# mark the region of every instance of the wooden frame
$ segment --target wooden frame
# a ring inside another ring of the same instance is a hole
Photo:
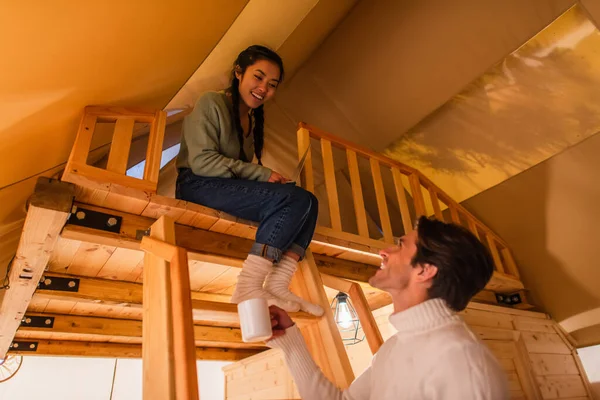
[[[38,178],[34,193],[30,201],[18,249],[7,276],[10,284],[0,305],[0,358],[4,358],[19,326],[34,292],[46,266],[53,248],[58,240],[59,234],[70,213],[74,196],[74,186],[46,178]]]

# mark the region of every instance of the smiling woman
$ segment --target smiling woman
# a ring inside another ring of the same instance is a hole
[[[234,62],[230,87],[221,92],[208,92],[201,96],[190,115],[184,119],[180,152],[176,163],[178,170],[176,197],[222,211],[243,219],[259,222],[256,239],[240,275],[232,301],[236,303],[255,298],[263,298],[289,311],[303,310],[316,315],[322,315],[323,309],[292,294],[289,290],[289,283],[312,238],[317,221],[318,203],[313,194],[297,186],[282,184],[290,181],[280,174],[262,165],[261,161],[263,145],[264,103],[272,99],[284,75],[283,60],[273,51],[263,46],[253,45],[242,51]],[[251,163],[254,157],[258,163]]]

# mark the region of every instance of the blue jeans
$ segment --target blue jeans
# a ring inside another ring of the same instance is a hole
[[[278,262],[286,251],[291,251],[303,258],[312,238],[316,225],[318,213],[318,201],[313,194],[292,184],[284,184],[225,178],[203,177],[195,175],[190,169],[180,169],[177,180],[176,191],[177,198],[219,210],[240,218],[260,222],[256,235],[255,242],[250,253]]]

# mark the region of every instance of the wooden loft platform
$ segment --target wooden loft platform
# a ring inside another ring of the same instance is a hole
[[[165,112],[133,109],[88,107],[61,182],[41,179],[31,200],[18,252],[10,272],[11,285],[1,305],[0,356],[7,351],[34,354],[88,356],[137,357],[141,356],[143,301],[144,257],[141,242],[157,219],[166,216],[175,222],[175,244],[187,252],[193,313],[196,356],[204,359],[239,360],[265,350],[265,345],[242,343],[235,305],[228,304],[241,266],[253,242],[257,225],[199,205],[156,194],[164,130],[168,122]],[[495,303],[494,293],[513,293],[524,289],[507,244],[417,171],[306,125],[301,125],[298,136],[299,154],[303,154],[311,140],[318,140],[322,151],[331,227],[318,226],[311,245],[314,263],[326,282],[337,282],[327,293],[332,298],[340,287],[349,284],[374,309],[390,303],[389,296],[365,285],[378,268],[380,261],[377,251],[390,245],[399,223],[400,230],[409,231],[419,215],[432,215],[462,224],[479,236],[492,251],[497,266],[493,279],[479,299]],[[332,146],[343,148],[348,157],[358,232],[343,231],[336,190]],[[368,234],[360,181],[361,175],[357,158],[368,159],[375,187],[383,238],[372,238]],[[136,179],[125,175],[134,122],[149,124],[149,132],[144,179]],[[106,170],[86,164],[96,125],[102,122],[115,123],[115,130]],[[402,217],[402,221],[390,221],[381,171],[390,168]],[[314,191],[313,162],[313,145],[309,152],[302,181],[305,188]],[[303,327],[321,324],[320,319],[298,312],[294,317]]]

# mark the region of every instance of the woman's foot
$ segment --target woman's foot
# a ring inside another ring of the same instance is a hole
[[[267,276],[265,283],[265,290],[271,294],[282,300],[299,304],[301,310],[316,316],[321,316],[324,312],[323,308],[318,305],[309,302],[292,293],[289,289],[290,282],[297,268],[297,261],[288,256],[284,256],[278,264],[273,269],[270,275]]]
[[[266,276],[273,270],[273,264],[268,260],[259,256],[253,255],[249,255],[244,262],[242,270],[240,274],[233,294],[231,300],[232,303],[238,304],[243,301],[256,298],[266,298],[269,305],[275,305],[283,309],[288,312],[296,312],[300,310],[300,304],[290,299],[279,298],[270,293],[263,288]]]

